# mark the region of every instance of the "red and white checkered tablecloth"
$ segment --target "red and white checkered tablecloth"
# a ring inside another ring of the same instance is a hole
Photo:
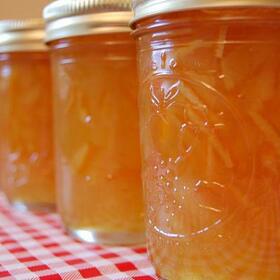
[[[0,279],[9,279],[56,280],[61,279],[65,280],[84,279],[111,280],[111,279],[126,280],[130,279],[135,280],[147,280],[158,279],[155,275],[152,266],[148,260],[145,248],[107,247],[85,244],[74,240],[65,234],[61,226],[58,216],[54,214],[35,215],[30,213],[21,213],[10,208],[2,194],[0,195]]]

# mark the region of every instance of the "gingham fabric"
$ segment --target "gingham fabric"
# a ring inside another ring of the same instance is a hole
[[[36,215],[29,213],[21,213],[11,209],[2,194],[0,195],[0,279],[4,279],[60,280],[88,279],[107,280],[113,279],[124,280],[145,280],[158,279],[155,275],[151,265],[147,258],[146,248],[106,247],[86,244],[74,240],[65,234],[61,226],[58,216],[54,214]]]

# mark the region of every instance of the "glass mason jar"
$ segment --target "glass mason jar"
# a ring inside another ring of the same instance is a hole
[[[52,99],[50,66],[49,55],[43,41],[44,36],[43,21],[39,20],[9,20],[0,22],[0,129],[1,133],[0,146],[0,162],[1,186],[11,203],[17,208],[44,211],[52,211],[55,207],[55,196],[53,154],[52,117]]]
[[[142,189],[140,175],[139,129],[137,104],[136,47],[134,40],[130,35],[128,24],[131,14],[128,1],[103,1],[88,4],[86,0],[68,1],[61,0],[53,3],[46,7],[44,14],[47,22],[47,40],[50,46],[55,92],[55,128],[58,201],[59,211],[66,228],[74,237],[89,242],[99,242],[109,244],[131,244],[143,242],[143,233],[144,229]]]
[[[196,279],[218,280],[239,279],[245,280],[280,279],[280,120],[279,116],[280,98],[280,1],[212,1],[164,0],[152,1],[134,1],[135,17],[132,24],[137,38],[140,80],[140,99],[141,139],[143,147],[143,174],[147,220],[147,233],[149,253],[158,274],[165,279],[179,280]]]

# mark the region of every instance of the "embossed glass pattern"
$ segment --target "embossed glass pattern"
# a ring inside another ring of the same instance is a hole
[[[140,87],[141,136],[143,148],[143,176],[146,202],[148,247],[152,261],[158,273],[163,279],[176,280],[196,279],[219,280],[237,279],[276,280],[280,278],[280,195],[280,121],[279,117],[280,95],[280,9],[234,9],[210,9],[176,12],[136,21],[136,35],[138,39]]]
[[[0,127],[1,131],[0,148],[0,160],[1,186],[11,202],[11,203],[20,208],[28,208],[34,210],[54,210],[55,198],[53,155],[52,112],[52,103],[51,80],[49,56],[47,52],[17,52],[0,54]]]
[[[51,48],[55,89],[56,141],[59,211],[68,230],[78,238],[91,242],[98,242],[114,244],[128,244],[142,242],[144,229],[143,220],[143,204],[140,174],[140,161],[137,98],[136,57],[136,48],[135,43],[128,33],[84,36],[51,42]]]

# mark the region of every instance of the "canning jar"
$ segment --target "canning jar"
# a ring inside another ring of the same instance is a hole
[[[1,136],[0,143],[0,163],[1,185],[10,202],[17,208],[44,211],[52,211],[55,207],[55,195],[53,157],[52,114],[52,99],[50,66],[49,55],[43,41],[44,35],[44,26],[42,20],[8,20],[0,21],[0,132]]]
[[[132,24],[138,45],[140,84],[140,99],[141,139],[143,147],[143,178],[147,219],[147,233],[149,253],[158,274],[164,279],[180,280],[195,279],[219,280],[240,279],[245,280],[280,279],[280,114],[280,1],[201,1],[176,0],[140,1],[135,0],[134,5],[135,16]]]
[[[140,162],[137,99],[136,56],[136,44],[131,36],[128,24],[131,14],[129,10],[129,1],[110,1],[104,0],[97,2],[83,0],[65,1],[61,0],[53,3],[46,7],[44,15],[47,22],[47,40],[50,48],[55,92],[55,131],[58,198],[58,205],[60,214],[68,232],[77,238],[89,242],[99,242],[109,244],[131,244],[143,241],[143,207],[142,190],[140,176]]]

